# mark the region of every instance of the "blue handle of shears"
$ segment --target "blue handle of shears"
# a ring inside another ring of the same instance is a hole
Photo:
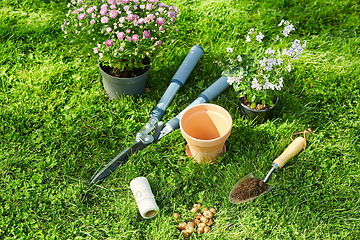
[[[191,49],[186,57],[178,69],[170,82],[170,84],[160,100],[159,101],[150,114],[150,118],[156,119],[156,121],[160,121],[165,113],[166,108],[167,108],[177,92],[184,84],[196,65],[204,51],[201,46],[195,45]]]

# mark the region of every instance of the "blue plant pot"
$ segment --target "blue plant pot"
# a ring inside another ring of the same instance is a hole
[[[276,98],[276,103],[275,101],[274,106],[266,109],[260,110],[255,110],[248,107],[238,98],[238,101],[240,105],[240,111],[242,116],[249,118],[252,120],[254,120],[259,124],[267,121],[272,119],[274,115],[275,107],[277,106],[279,99],[280,98]]]

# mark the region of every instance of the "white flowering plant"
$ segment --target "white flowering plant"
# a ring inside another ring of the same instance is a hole
[[[170,41],[170,37],[175,35],[177,31],[174,25],[175,20],[179,17],[179,12],[178,8],[172,5],[169,6],[156,0],[72,0],[67,6],[69,9],[61,29],[65,33],[65,37],[74,37],[80,39],[86,39],[91,42],[82,41],[92,46],[91,50],[102,64],[111,68],[120,75],[121,72],[128,72],[134,69],[143,68],[151,63],[143,61],[147,57],[154,57],[159,49],[165,45],[165,42]]]
[[[293,64],[300,56],[306,46],[306,40],[302,42],[298,39],[290,40],[290,32],[295,30],[294,26],[288,21],[282,20],[278,25],[282,30],[282,34],[271,38],[266,36],[260,32],[251,28],[246,36],[244,45],[237,49],[243,53],[238,54],[233,48],[227,48],[225,68],[228,69],[224,73],[227,77],[228,84],[233,86],[235,91],[239,93],[237,97],[246,101],[251,108],[258,110],[273,106],[276,100],[284,86],[284,76],[291,71]]]

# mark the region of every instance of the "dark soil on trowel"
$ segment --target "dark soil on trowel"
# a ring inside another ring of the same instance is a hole
[[[262,181],[256,178],[252,178],[247,181],[239,185],[235,190],[231,196],[233,198],[239,200],[237,201],[242,201],[259,196],[261,194],[267,190],[267,184]]]

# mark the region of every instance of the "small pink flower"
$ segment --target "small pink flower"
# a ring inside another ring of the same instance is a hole
[[[92,13],[92,18],[96,18],[96,14],[94,13]]]
[[[115,0],[107,0],[108,4],[112,5],[115,4]]]
[[[107,14],[108,9],[106,8],[101,8],[100,13],[100,14],[104,16],[105,15]]]
[[[116,0],[116,4],[119,5],[121,4],[121,0]]]
[[[147,7],[144,5],[140,5],[140,9],[145,9]]]
[[[103,9],[107,9],[108,4],[107,6],[107,4],[104,4],[99,8]]]
[[[154,41],[156,39],[153,37],[151,37],[151,41]]]
[[[119,20],[120,23],[124,23],[126,21],[125,17],[120,17]]]
[[[173,11],[169,10],[168,15],[170,18],[174,18],[175,17],[175,13]]]
[[[117,34],[117,38],[121,40],[123,40],[125,36],[124,32],[120,32],[118,33]]]
[[[99,53],[100,60],[103,56],[103,53]]]
[[[93,18],[90,22],[90,24],[95,24],[95,20]]]
[[[122,3],[127,4],[129,1],[130,0],[122,0]]]
[[[120,46],[119,50],[122,51],[124,51],[124,47],[122,46]]]
[[[134,20],[135,20],[135,15],[131,14],[130,13],[127,17],[127,20],[130,22]]]
[[[154,20],[155,19],[155,15],[154,14],[150,14],[146,17],[150,20]]]
[[[130,7],[127,5],[126,6],[125,5],[123,9],[125,10],[123,11],[129,11]]]
[[[159,31],[164,31],[164,27],[162,26],[160,26]]]
[[[152,4],[147,4],[146,7],[147,10],[152,10],[153,6]]]
[[[146,39],[150,38],[151,35],[149,31],[145,30],[143,33],[143,37]]]
[[[107,27],[106,30],[107,33],[110,33],[112,29],[109,27]]]
[[[162,42],[160,41],[162,40],[160,40],[155,43],[157,44],[155,45],[160,46]]]
[[[105,44],[107,47],[111,47],[114,43],[113,44],[113,40],[109,39],[107,40],[106,40]]]
[[[111,4],[110,9],[116,9],[116,5],[112,5]]]
[[[125,38],[126,40],[131,42],[132,39],[130,38],[132,37],[126,36]]]
[[[102,17],[101,19],[101,23],[107,23],[108,22],[108,18],[106,17]]]
[[[136,42],[139,40],[139,36],[136,34],[135,33],[132,37],[132,39],[135,43]]]
[[[165,23],[165,19],[161,17],[159,17],[158,19],[157,17],[156,23],[159,25],[163,25]]]
[[[86,18],[86,14],[84,13],[80,14],[79,13],[78,19],[81,20],[85,18]]]
[[[93,49],[94,53],[98,53],[98,49],[96,47],[94,48]]]
[[[140,18],[138,21],[138,24],[142,24],[146,21],[145,20],[144,18]]]
[[[91,14],[94,10],[94,8],[93,7],[89,7],[86,12],[89,14]]]
[[[115,10],[111,10],[109,13],[109,17],[112,18],[116,18],[117,14],[117,11]]]
[[[130,29],[126,29],[126,33],[128,34],[132,32],[131,31]]]

